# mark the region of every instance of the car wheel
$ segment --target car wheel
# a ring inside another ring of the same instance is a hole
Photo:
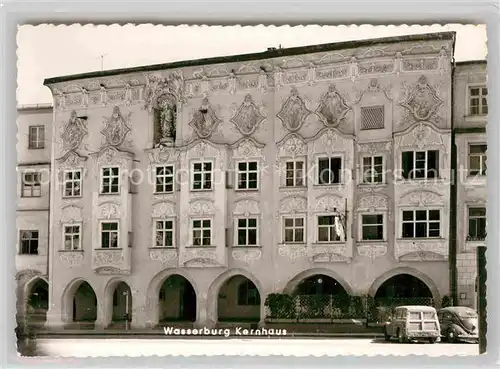
[[[451,343],[455,343],[457,340],[456,335],[453,329],[449,329],[447,332],[446,337],[448,342]]]
[[[402,331],[403,330],[398,329],[397,334],[399,343],[406,343],[406,340]]]
[[[388,328],[384,328],[384,337],[385,341],[390,341],[391,336],[388,334],[387,329]]]

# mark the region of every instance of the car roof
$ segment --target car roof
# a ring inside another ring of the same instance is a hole
[[[447,311],[455,313],[463,311],[468,311],[470,310],[475,311],[475,310],[469,307],[463,306],[449,306],[451,307],[446,307],[439,310],[442,311]]]
[[[423,306],[415,305],[411,305],[407,306],[399,306],[394,309],[405,309],[409,311],[435,311],[435,309],[434,307],[422,305]]]

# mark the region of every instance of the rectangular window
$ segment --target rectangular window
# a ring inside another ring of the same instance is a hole
[[[101,222],[101,248],[118,248],[118,222]]]
[[[81,197],[81,187],[82,181],[81,170],[69,170],[64,172],[64,197]]]
[[[375,106],[371,107],[361,107],[361,130],[365,130],[382,129],[384,128],[384,106]]]
[[[258,244],[257,239],[257,218],[244,218],[242,219],[237,219],[237,246],[255,246]]]
[[[22,174],[22,197],[41,197],[41,173],[37,172],[28,172]]]
[[[213,174],[212,171],[212,162],[200,162],[198,163],[193,163],[193,175],[192,190],[208,190],[212,189]]]
[[[238,162],[237,185],[237,189],[258,189],[258,162]]]
[[[475,144],[473,145],[469,145],[469,175],[474,176],[478,175],[482,176],[486,175],[487,169],[487,155],[486,153],[487,149],[487,145],[483,144]]]
[[[384,228],[383,219],[383,214],[368,214],[366,215],[362,215],[362,240],[383,240],[384,238],[383,232]]]
[[[67,250],[77,250],[81,249],[81,233],[80,226],[78,225],[66,225],[68,226],[64,226],[64,249]]]
[[[211,226],[211,219],[203,219],[199,220],[193,220],[192,223],[193,246],[211,246],[211,237],[212,233]]]
[[[440,210],[409,210],[407,211],[403,211],[402,228],[402,238],[435,238],[440,237]]]
[[[374,184],[383,182],[383,156],[373,156],[371,157],[363,157],[363,183],[368,184]]]
[[[39,232],[32,230],[20,230],[20,255],[38,255],[39,237]]]
[[[156,220],[155,223],[155,247],[173,247],[174,243],[173,244],[174,234],[174,222],[171,220]]]
[[[108,168],[102,168],[101,187],[101,194],[119,194],[119,167],[110,167]]]
[[[341,183],[342,158],[338,157],[333,157],[331,158],[320,158],[318,161],[318,184],[322,185],[335,184]]]
[[[286,172],[285,183],[286,187],[301,187],[305,185],[305,179],[304,181],[305,173],[305,165],[304,161],[286,161]]]
[[[174,191],[174,166],[160,166],[156,167],[155,190],[156,193],[170,193]]]
[[[46,146],[44,144],[45,142],[45,127],[43,126],[30,126],[29,129],[29,149],[42,149]]]
[[[475,116],[482,115],[488,115],[488,107],[487,103],[488,89],[485,87],[476,86],[478,87],[469,87],[469,115]]]
[[[469,217],[468,226],[468,234],[467,241],[481,241],[485,240],[486,236],[486,208],[482,207],[475,208],[468,208],[468,219]]]
[[[403,178],[408,179],[424,179],[439,178],[439,150],[430,150],[428,151],[407,151],[402,153],[402,160]]]
[[[318,216],[318,242],[329,242],[340,241],[340,236],[337,234],[335,224],[335,216]]]
[[[283,229],[284,239],[284,243],[305,243],[305,237],[304,226],[305,222],[303,217],[286,217],[283,219],[283,223],[284,231]]]

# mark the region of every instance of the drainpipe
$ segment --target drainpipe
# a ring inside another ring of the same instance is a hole
[[[457,172],[457,149],[455,139],[454,114],[455,101],[454,97],[455,75],[455,61],[452,56],[451,95],[451,160],[450,164],[451,168],[450,193],[450,205],[449,228],[449,269],[450,289],[451,299],[454,306],[458,305],[457,296],[457,269],[456,265],[457,255],[457,181],[460,179]]]

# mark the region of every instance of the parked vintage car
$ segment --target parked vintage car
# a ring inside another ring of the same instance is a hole
[[[384,324],[384,335],[386,342],[393,338],[397,338],[400,343],[411,341],[426,341],[434,343],[440,340],[440,326],[436,311],[433,307],[427,306],[400,306],[395,308],[389,321]]]
[[[441,330],[441,335],[445,341],[451,342],[455,342],[459,341],[477,343],[479,339],[478,320],[478,314],[474,309],[467,307],[456,306],[452,307],[447,307],[439,310],[438,314]]]

